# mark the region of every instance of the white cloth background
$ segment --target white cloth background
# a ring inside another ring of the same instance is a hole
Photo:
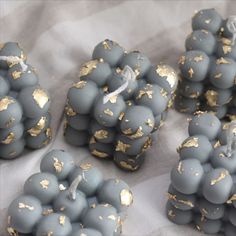
[[[93,0],[83,1],[76,0],[71,1],[7,0],[9,1],[0,0],[0,41],[18,41],[28,54],[28,62],[37,68],[40,79],[42,85],[49,90],[52,98],[51,112],[53,117],[53,129],[54,137],[52,143],[44,149],[38,151],[25,153],[22,157],[11,161],[0,161],[0,235],[5,236],[6,211],[9,204],[15,197],[21,193],[24,181],[32,174],[39,171],[39,163],[42,155],[52,148],[62,148],[73,154],[77,161],[87,158],[91,162],[96,164],[103,172],[105,177],[116,177],[124,179],[131,187],[135,195],[134,204],[129,211],[129,216],[124,226],[124,235],[129,236],[196,236],[201,234],[189,227],[180,227],[172,224],[166,218],[164,210],[166,199],[166,193],[169,183],[169,172],[178,159],[176,149],[187,134],[187,116],[170,111],[165,125],[159,133],[157,143],[149,150],[145,163],[139,171],[134,173],[126,173],[116,168],[112,162],[102,161],[93,158],[86,149],[71,147],[64,142],[62,134],[62,114],[67,92],[73,81],[78,80],[78,72],[80,64],[90,59],[93,48],[96,44],[106,38],[114,40],[129,50],[138,49],[148,56],[155,65],[161,61],[169,63],[176,67],[179,54],[184,50],[184,39],[191,29],[191,17],[196,9],[215,7],[224,17],[235,14],[236,1],[192,1],[188,0],[156,1],[147,0],[139,1],[113,1]]]

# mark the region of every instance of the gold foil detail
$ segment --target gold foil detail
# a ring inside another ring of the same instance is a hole
[[[151,90],[140,90],[138,96],[137,95],[136,99],[140,99],[141,97],[146,95],[149,99],[152,99],[153,91]]]
[[[59,219],[59,223],[60,225],[64,225],[65,223],[65,216],[60,216]]]
[[[51,231],[47,233],[47,236],[53,236],[53,232]]]
[[[49,98],[47,94],[44,90],[40,89],[35,89],[32,95],[33,97],[33,98],[37,104],[40,108],[43,108],[49,100]]]
[[[214,78],[219,79],[222,77],[222,73],[219,73],[215,75]]]
[[[223,45],[222,47],[224,54],[228,54],[228,53],[232,52],[232,47],[227,45]]]
[[[46,117],[41,117],[41,118],[36,125],[36,126],[28,130],[27,133],[28,133],[32,136],[35,137],[39,135],[45,127],[46,123]]]
[[[207,24],[210,24],[211,20],[212,19],[209,19],[205,20],[206,25]]]
[[[31,211],[35,210],[34,209],[34,207],[26,204],[25,203],[21,203],[21,201],[18,205],[19,209],[27,209]]]
[[[92,168],[92,164],[90,163],[82,163],[81,165],[80,163],[80,168],[84,170],[88,170]]]
[[[125,114],[124,112],[121,112],[118,119],[121,121],[123,118]]]
[[[171,200],[175,201],[188,206],[192,208],[194,207],[194,204],[190,201],[185,200],[177,199],[177,196],[169,193],[167,193],[168,195],[168,199]]]
[[[130,206],[133,202],[133,196],[131,191],[127,189],[123,189],[120,193],[120,200],[122,205],[126,206]]]
[[[229,64],[231,63],[224,58],[222,57],[216,60],[216,64]]]
[[[190,79],[191,77],[192,79],[194,72],[192,68],[191,67],[188,71]]]
[[[210,186],[211,185],[215,185],[216,184],[225,178],[229,173],[226,169],[225,171],[222,171],[219,176],[218,178],[211,180]]]
[[[142,127],[140,125],[139,127],[135,133],[129,136],[131,139],[134,139],[142,137],[144,134],[142,131]]]
[[[95,68],[96,70],[97,65],[99,62],[99,60],[92,60],[88,62],[83,64],[80,70],[79,75],[80,77],[89,75]]]
[[[188,140],[185,141],[181,146],[181,148],[184,148],[197,147],[199,146],[198,142],[198,138],[194,137],[195,138],[192,138]]]
[[[109,98],[109,102],[113,104],[115,104],[117,101],[117,97],[119,96],[115,95],[117,96],[113,96]]]
[[[194,61],[198,62],[203,60],[203,56],[201,55],[194,57]]]
[[[132,132],[131,128],[129,128],[127,129],[122,131],[122,133],[126,134],[127,135],[133,134],[132,133]]]
[[[11,227],[7,227],[7,232],[8,232],[10,236],[19,236],[18,232],[14,229]]]
[[[4,144],[8,144],[12,143],[12,142],[15,138],[15,136],[13,132],[8,133],[10,134],[5,138],[6,139],[1,142]]]
[[[22,74],[22,71],[14,71],[13,73],[12,71],[12,76],[14,80],[16,80],[20,78]]]
[[[175,216],[174,212],[172,211],[174,210],[169,210],[168,212],[168,216],[172,218],[176,217]]]
[[[181,56],[178,62],[178,64],[184,65],[185,63],[186,57],[185,56]]]
[[[65,111],[66,115],[67,115],[71,117],[76,115],[76,113],[68,103],[65,107]]]
[[[214,145],[213,147],[216,148],[220,147],[221,145],[220,141],[218,140]]]
[[[120,151],[124,153],[126,153],[127,149],[128,149],[132,146],[130,144],[126,144],[119,140],[118,141],[116,147],[115,151],[116,149],[116,151]]]
[[[108,154],[97,150],[95,148],[91,153],[91,154],[101,158],[104,158],[108,157]]]
[[[64,164],[63,162],[58,160],[59,159],[55,157],[53,158],[54,162],[53,165],[55,170],[56,170],[57,173],[60,173],[62,171]]]
[[[236,194],[234,194],[229,198],[231,199],[227,200],[227,204],[232,204],[234,200],[235,202],[236,200]]]
[[[46,216],[52,214],[54,212],[53,209],[47,209],[43,211],[42,214],[44,216]]]
[[[84,86],[88,83],[85,81],[80,81],[78,82],[74,84],[73,83],[73,87],[80,89],[84,87],[86,87]]]
[[[150,120],[152,119],[148,119],[145,123],[150,127],[153,128],[154,127],[154,123]]]
[[[95,132],[94,137],[98,139],[104,139],[108,138],[108,131],[104,130],[99,130]]]
[[[111,50],[111,48],[106,40],[102,42],[102,46],[103,44],[104,49],[109,50]]]
[[[207,101],[207,104],[212,107],[214,107],[218,105],[217,102],[218,97],[218,93],[216,91],[212,90],[208,90],[205,94],[205,97]]]
[[[40,183],[41,187],[44,189],[48,189],[49,183],[49,181],[45,179],[46,180],[42,180]]]
[[[1,99],[0,102],[0,112],[6,110],[7,110],[9,105],[15,103],[15,101],[9,97],[5,97]]]
[[[59,190],[62,191],[66,190],[66,188],[63,184],[59,184]]]
[[[104,112],[106,115],[113,116],[113,112],[109,109],[108,108],[104,110]]]

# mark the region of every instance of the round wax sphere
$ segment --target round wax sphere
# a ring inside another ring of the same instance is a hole
[[[197,50],[205,52],[208,56],[209,55],[213,54],[216,49],[216,39],[214,35],[210,32],[206,30],[195,30],[188,36],[185,42],[185,46],[187,51],[193,50]]]
[[[94,59],[98,59],[102,58],[105,62],[109,63],[111,67],[113,67],[117,66],[117,65],[123,56],[124,52],[124,49],[117,43],[111,40],[107,39],[103,40],[105,41],[99,43],[94,49],[92,57]]]
[[[232,36],[232,32],[230,32],[227,26],[228,18],[226,19],[224,19],[222,25],[220,29],[220,35],[222,35],[224,37],[228,38],[232,38],[233,34]]]
[[[8,70],[8,74],[7,76],[11,86],[11,89],[18,91],[26,87],[38,85],[38,78],[36,74],[35,70],[32,66],[28,65],[26,71],[23,71],[21,65],[19,64],[17,64],[13,66]]]
[[[17,57],[23,60],[24,61],[26,60],[26,56],[18,43],[14,42],[9,42],[2,44],[0,50],[0,56],[12,56]],[[8,69],[10,67],[14,65],[14,63],[13,62],[0,60],[0,68],[4,69]]]
[[[66,115],[66,119],[69,125],[73,128],[77,130],[87,130],[89,126],[90,118],[90,116],[89,115],[85,115],[77,114],[73,116],[70,116]]]
[[[36,236],[52,235],[69,236],[72,230],[71,222],[70,221],[68,217],[62,214],[54,213],[50,215],[44,217],[37,226],[36,231]]]
[[[82,65],[81,69],[80,70],[80,78],[81,80],[92,81],[94,82],[100,87],[106,84],[106,83],[112,72],[109,64],[102,59],[97,60],[96,58],[96,60],[92,60]]]
[[[95,101],[96,96],[97,98],[98,93],[98,89],[96,84],[92,81],[80,81],[76,83],[75,83],[72,88],[69,89],[67,97],[68,98],[68,102],[71,106],[74,112],[81,114],[89,114]]]
[[[232,45],[232,40],[231,40],[227,38],[220,38],[222,39],[218,42],[217,47],[217,52],[216,52],[218,57],[226,57],[231,58],[235,60],[236,60],[236,45]]]
[[[99,231],[89,228],[82,228],[84,229],[80,229],[72,233],[70,236],[102,236],[102,235]]]
[[[41,171],[50,173],[56,176],[57,176],[58,180],[65,180],[69,174],[70,174],[74,167],[75,166],[73,157],[67,152],[63,151],[65,150],[54,149],[46,154],[41,161],[40,168]]]
[[[10,90],[10,86],[8,81],[3,77],[0,75],[0,97],[2,97],[8,94],[9,90]]]
[[[122,69],[127,65],[131,67],[133,69],[137,76],[139,78],[143,77],[147,72],[151,66],[151,63],[147,57],[138,51],[133,51],[126,54],[125,54],[120,63],[120,66]]]
[[[119,219],[117,215],[117,212],[115,208],[108,204],[103,205],[101,204],[99,205],[98,205],[94,208],[89,209],[86,214],[82,221],[83,225],[87,228],[93,228],[97,230],[102,233],[103,236],[118,235],[119,233],[117,230],[119,229],[120,225]]]
[[[12,127],[21,121],[22,117],[22,110],[21,106],[18,101],[13,98],[8,96],[5,96],[0,98],[0,128],[10,128]]]
[[[23,195],[18,197],[9,205],[8,212],[9,226],[11,227],[18,232],[23,233],[31,233],[36,225],[39,221],[41,217],[42,209],[42,207],[39,200],[35,197],[26,195]]]
[[[213,33],[214,34],[218,32],[222,24],[222,20],[223,21],[221,17],[217,11],[215,9],[211,8],[212,9],[204,9],[197,12],[194,16],[192,20],[192,26],[193,30],[204,29],[209,31]]]
[[[216,59],[215,63],[213,63],[213,65],[210,69],[210,80],[212,84],[218,88],[223,89],[225,89],[233,87],[236,74],[236,62],[233,60],[229,58],[225,58],[221,57],[221,58]]]
[[[204,172],[199,160],[195,159],[188,159],[181,161],[172,169],[171,174],[171,182],[174,188],[178,191],[184,194],[192,194],[197,192],[201,182]]]
[[[180,57],[179,62],[179,68],[183,77],[192,81],[198,82],[203,80],[206,78],[208,71],[209,66],[210,64],[210,60],[208,56],[202,51],[192,50],[194,51],[188,51],[186,52]]]
[[[24,185],[24,192],[27,194],[32,195],[38,198],[42,203],[43,204],[48,204],[57,196],[59,192],[59,188],[58,183],[56,176],[53,175],[49,173],[36,173],[27,179]]]
[[[103,176],[101,172],[95,167],[92,164],[88,163],[83,163],[79,165],[81,166],[75,168],[73,172],[72,171],[69,177],[69,182],[72,183],[75,178],[80,175],[83,177],[81,182],[79,184],[77,189],[81,191],[87,195],[87,196],[91,196],[95,194],[95,193],[102,183],[103,181]]]
[[[43,114],[47,113],[51,102],[49,96],[48,92],[38,86],[35,86],[31,87],[27,87],[20,91],[18,98],[23,108],[24,114],[26,117],[31,118],[36,118],[43,115]]]
[[[67,216],[68,216],[71,221],[72,222],[79,221],[83,215],[87,210],[88,206],[88,203],[83,193],[77,190],[75,195],[75,199],[72,199],[70,194],[69,190],[67,190],[59,193],[59,194],[55,199],[53,202],[53,207],[56,212],[60,212]]]
[[[100,203],[107,203],[113,206],[117,209],[118,212],[125,211],[133,202],[133,195],[129,187],[126,183],[121,180],[117,179],[109,179],[105,181],[104,182],[98,191],[98,199]]]
[[[210,113],[201,113],[199,114],[194,116],[190,122],[189,123],[188,131],[190,136],[197,135],[205,135],[210,141],[215,139],[217,136],[220,130],[221,126],[220,120],[214,115]]]
[[[233,182],[232,178],[227,170],[223,168],[216,168],[218,169],[214,169],[207,173],[206,177],[204,178],[203,187],[203,194],[206,199],[212,203],[218,204],[222,204],[226,202],[228,199],[230,195],[233,186]]]

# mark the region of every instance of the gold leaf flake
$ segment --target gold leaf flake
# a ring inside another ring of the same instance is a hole
[[[125,114],[124,112],[121,112],[118,119],[121,121],[123,118]]]
[[[127,135],[133,134],[132,133],[132,132],[131,128],[129,128],[124,130],[121,132]]]
[[[220,141],[218,140],[214,145],[213,147],[216,148],[220,147],[221,145]]]
[[[53,158],[54,162],[53,165],[55,170],[56,170],[57,173],[60,173],[62,171],[64,164],[63,162],[58,160],[59,159],[55,157]]]
[[[11,227],[7,227],[7,232],[8,232],[10,236],[19,236],[18,232],[14,229]]]
[[[144,134],[142,131],[142,127],[140,126],[135,133],[129,136],[131,139],[134,139],[142,137]]]
[[[106,115],[113,116],[113,112],[109,109],[108,108],[103,111]]]
[[[42,180],[40,183],[40,185],[41,185],[43,189],[48,189],[49,183],[49,181],[45,179],[46,180]]]
[[[108,131],[104,130],[99,130],[95,132],[94,137],[98,139],[104,139],[108,138]]]
[[[101,158],[105,158],[109,156],[107,153],[99,151],[95,149],[90,153],[93,155]]]
[[[30,128],[32,129],[27,130],[27,134],[28,133],[33,137],[35,137],[39,135],[45,127],[46,123],[46,117],[41,117],[41,118],[36,125],[37,126]]]
[[[116,218],[115,215],[109,215],[107,218],[111,220],[114,220],[115,222]]]
[[[214,107],[218,105],[217,103],[218,97],[218,93],[216,91],[212,90],[208,90],[205,94],[205,97],[207,101],[207,104],[212,107]]]
[[[0,112],[6,110],[7,110],[8,106],[11,104],[15,103],[15,101],[9,97],[5,97],[1,99],[0,102]]]
[[[140,90],[137,97],[136,98],[136,99],[140,99],[141,97],[146,95],[149,99],[152,99],[153,91],[151,90]]]
[[[234,194],[229,198],[231,199],[227,200],[227,204],[232,204],[234,200],[235,202],[236,200],[236,194]]]
[[[50,230],[47,234],[47,236],[52,236],[53,234],[52,230],[51,232]]]
[[[22,74],[22,71],[14,71],[13,73],[12,71],[12,76],[14,80],[16,80],[20,78]]]
[[[80,77],[88,75],[95,69],[97,68],[97,64],[99,63],[99,60],[92,60],[88,62],[83,64],[80,70],[79,75]]]
[[[146,151],[147,149],[151,147],[152,143],[152,141],[151,137],[148,137],[147,141],[145,142],[142,148],[142,152]]]
[[[73,87],[80,89],[84,87],[86,87],[84,86],[88,83],[85,81],[80,81],[78,82],[74,84],[73,83]]]
[[[185,56],[181,56],[178,62],[178,64],[184,65],[185,63],[186,57]]]
[[[220,39],[222,43],[229,46],[233,44],[232,43],[231,39],[221,37],[223,38]]]
[[[47,209],[43,211],[42,214],[44,216],[45,216],[49,215],[53,213],[53,209]]]
[[[44,108],[45,104],[46,105],[49,100],[49,98],[47,94],[44,90],[40,89],[35,89],[32,95],[33,97],[33,98],[37,104],[40,108]]]
[[[222,77],[222,73],[217,73],[214,77],[214,78],[219,79]]]
[[[177,169],[177,171],[181,174],[182,174],[184,170],[182,161],[181,160],[178,164]]]
[[[120,200],[122,205],[126,206],[130,206],[133,202],[133,195],[131,191],[127,189],[123,189],[120,193]]]
[[[109,98],[109,102],[113,104],[115,104],[117,101],[117,97],[119,96],[115,95],[117,96],[113,96]]]
[[[65,216],[61,216],[63,215],[59,216],[59,223],[60,225],[64,225],[65,223]]]
[[[59,184],[59,190],[62,191],[66,190],[66,188],[63,184]]]
[[[226,169],[225,171],[222,171],[219,176],[218,178],[211,180],[211,181],[210,185],[214,185],[221,181],[222,180],[228,175],[229,175],[229,173]]]
[[[86,171],[87,170],[91,169],[92,168],[92,164],[90,163],[81,163],[80,166],[80,168]]]
[[[21,203],[21,201],[18,205],[19,209],[27,209],[31,211],[35,210],[34,209],[34,207],[26,204],[25,203]]]
[[[5,144],[9,144],[12,143],[12,142],[15,138],[15,136],[13,132],[10,132],[6,138],[5,137],[5,141],[4,139],[1,143]]]
[[[103,220],[103,217],[101,216],[97,217],[101,220]]]
[[[163,97],[167,97],[168,94],[166,90],[162,88],[160,91],[161,96]]]
[[[76,113],[73,109],[68,103],[65,107],[65,111],[66,115],[70,116],[71,117],[76,115]]]
[[[0,43],[0,51],[5,45],[5,43]]]
[[[132,146],[130,144],[126,144],[119,140],[118,141],[116,147],[115,151],[116,149],[116,151],[120,151],[124,153],[126,153],[127,149],[128,149]]]
[[[216,64],[229,64],[231,63],[224,58],[222,57],[216,60]]]
[[[183,148],[198,147],[199,146],[198,142],[198,138],[194,137],[194,138],[189,139],[184,142],[181,146]]]
[[[148,119],[145,123],[150,127],[153,128],[154,127],[154,123],[150,120],[152,119]]]
[[[211,20],[212,19],[209,19],[205,20],[206,25],[207,24],[210,24]]]
[[[91,144],[95,144],[96,142],[95,138],[93,137],[95,136],[92,136],[89,143]]]
[[[6,123],[6,127],[9,128],[15,120],[15,118],[11,117],[10,118]]]
[[[201,31],[206,34],[210,33],[206,30],[204,29],[203,29]]]
[[[227,45],[223,45],[222,47],[224,54],[228,54],[228,53],[232,52],[232,47]]]
[[[198,62],[203,60],[203,58],[204,60],[203,55],[199,55],[199,56],[194,57],[194,61]]]
[[[192,68],[191,67],[188,71],[190,79],[191,77],[192,79],[194,72]]]
[[[174,87],[178,80],[178,77],[174,69],[169,66],[165,65],[157,65],[156,73],[161,77],[166,77],[166,80],[172,89]]]
[[[110,45],[109,45],[107,40],[106,40],[102,42],[102,44],[104,48],[104,49],[108,50],[112,50],[111,49]]]
[[[175,216],[174,212],[172,211],[174,210],[169,210],[168,212],[168,216],[172,218],[176,217]]]

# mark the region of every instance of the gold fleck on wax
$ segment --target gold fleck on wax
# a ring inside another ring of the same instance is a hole
[[[227,204],[232,204],[234,200],[235,202],[236,200],[236,194],[234,194],[229,198],[231,199],[227,200]]]
[[[65,111],[66,115],[69,115],[67,116],[71,117],[76,115],[76,113],[68,103],[67,104],[65,107]]]
[[[129,136],[131,139],[134,139],[142,137],[144,134],[142,131],[142,127],[140,125],[139,127],[135,133]]]
[[[88,83],[85,81],[80,81],[76,83],[72,86],[79,89],[80,89],[84,87],[86,87],[84,86]]]
[[[19,209],[27,209],[31,211],[35,210],[34,209],[34,207],[26,204],[25,203],[21,203],[21,201],[18,205]]]
[[[222,64],[229,64],[231,63],[224,58],[222,57],[216,60],[216,64],[219,64],[217,65]]]
[[[46,117],[41,117],[41,118],[38,122],[35,127],[33,127],[26,132],[28,133],[32,136],[34,137],[38,136],[45,127],[46,123]]]
[[[53,209],[47,209],[43,211],[42,214],[44,216],[45,216],[49,215],[53,213]]]
[[[40,108],[43,108],[49,100],[49,98],[47,94],[44,90],[40,89],[35,89],[32,95],[33,97],[33,98],[37,104]]]
[[[104,110],[104,112],[106,115],[113,116],[113,112],[109,109],[108,108]]]
[[[65,223],[65,216],[60,216],[59,219],[59,223],[60,225],[64,225]]]
[[[224,54],[228,54],[228,53],[232,52],[232,47],[227,45],[223,45],[222,47]]]
[[[116,151],[120,151],[124,153],[126,153],[127,149],[128,149],[132,146],[129,144],[123,143],[122,141],[118,140],[116,147],[115,151],[116,149]]]
[[[91,152],[91,153],[96,156],[102,158],[104,158],[108,157],[108,154],[104,152],[99,151],[95,149]]]
[[[220,141],[219,140],[214,144],[213,148],[214,146],[214,149],[220,147],[221,145]]]
[[[210,24],[211,20],[212,19],[209,19],[205,20],[206,25],[207,24]]]
[[[14,71],[13,73],[12,71],[12,76],[14,80],[16,80],[20,78],[22,74],[22,72],[20,71]]]
[[[194,57],[194,61],[199,62],[203,60],[203,55],[199,55],[199,56]]]
[[[192,138],[188,140],[187,140],[180,146],[183,148],[198,147],[199,146],[198,142],[198,138],[194,137],[195,138]]]
[[[193,69],[191,67],[188,71],[190,78],[192,78],[194,73]]]
[[[49,181],[45,179],[45,180],[40,181],[40,185],[41,185],[43,189],[48,189],[49,183]]]
[[[59,190],[62,191],[66,190],[66,188],[63,184],[59,184]]]
[[[124,167],[126,169],[134,171],[138,169],[138,166],[134,167],[126,162],[127,161],[122,161],[118,164],[120,164],[120,166]]]
[[[140,90],[138,96],[135,98],[139,99],[143,96],[145,96],[145,95],[150,99],[152,99],[153,91],[151,90]]]
[[[13,132],[10,132],[8,135],[1,143],[5,144],[9,144],[12,143],[15,138],[15,136]]]
[[[5,97],[1,99],[0,102],[0,112],[6,110],[7,110],[8,106],[11,104],[15,103],[15,101],[8,97]]]
[[[205,94],[205,97],[207,101],[207,104],[212,107],[214,107],[218,105],[217,102],[218,97],[218,93],[216,91],[212,90],[208,90]]]
[[[214,78],[219,79],[222,77],[222,73],[217,73],[214,77]]]
[[[214,185],[216,184],[222,180],[228,175],[229,175],[229,173],[226,169],[225,171],[222,171],[219,176],[218,178],[211,180],[211,183],[209,184]]]
[[[175,216],[174,212],[172,211],[174,210],[169,210],[168,212],[168,216],[172,218],[176,217]]]
[[[186,57],[185,56],[181,56],[178,62],[178,64],[184,65],[185,63]]]
[[[152,119],[148,119],[145,123],[150,127],[153,128],[154,127],[154,123],[150,120]]]
[[[19,236],[18,232],[14,229],[11,227],[7,227],[7,232],[8,232],[10,236]]]
[[[80,77],[88,75],[95,69],[97,68],[97,64],[99,63],[99,60],[92,60],[88,62],[84,64],[83,64],[80,70],[79,75]]]
[[[92,164],[90,163],[82,163],[81,165],[80,163],[80,168],[84,170],[88,170],[92,168]]]
[[[47,234],[47,236],[53,236],[53,232],[51,231],[50,230]]]
[[[109,98],[109,102],[113,104],[115,104],[117,101],[117,97],[119,96],[113,96]]]
[[[108,138],[108,131],[104,130],[99,130],[95,132],[94,137],[98,139],[103,139]]]
[[[124,112],[121,112],[118,119],[121,121],[123,118],[125,114]]]
[[[132,134],[132,130],[133,129],[129,128],[124,130],[121,132],[125,134],[128,135]]]
[[[130,206],[133,202],[133,196],[131,191],[127,189],[123,189],[120,193],[120,200],[122,205],[126,206]]]
[[[111,48],[107,41],[108,40],[104,40],[102,43],[102,44],[104,48],[104,49],[109,50],[111,50]]]
[[[60,173],[62,171],[64,164],[64,163],[58,160],[59,159],[55,157],[53,158],[54,162],[53,165],[55,170],[56,170],[57,173]]]

